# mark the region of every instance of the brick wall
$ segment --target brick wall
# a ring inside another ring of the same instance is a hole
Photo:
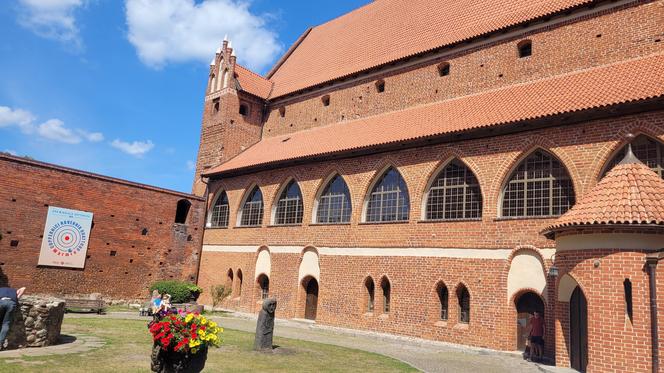
[[[14,287],[26,286],[31,293],[49,293],[58,295],[100,293],[111,298],[147,298],[149,284],[158,279],[176,279],[196,281],[198,260],[200,249],[205,206],[204,201],[193,196],[41,163],[4,155],[0,155],[0,217],[0,281]],[[94,215],[85,268],[83,270],[37,266],[48,206],[54,206],[92,212]],[[192,204],[185,224],[174,224],[177,201],[187,199]],[[11,241],[19,241],[16,247],[11,246]],[[146,227],[147,235],[141,234]]]

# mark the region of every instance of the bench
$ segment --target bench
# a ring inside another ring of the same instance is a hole
[[[104,300],[98,299],[65,299],[65,311],[70,311],[74,309],[83,310],[89,310],[96,313],[101,314],[106,306]]]

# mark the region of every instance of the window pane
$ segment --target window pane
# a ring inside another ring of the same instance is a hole
[[[224,191],[216,200],[211,212],[211,217],[210,221],[211,227],[217,228],[222,227],[228,227],[229,212],[229,208],[227,195]]]
[[[390,167],[376,184],[369,198],[366,215],[366,221],[371,222],[402,221],[408,220],[409,216],[409,202],[408,191],[405,182],[399,173],[394,169]]]
[[[661,143],[644,135],[639,135],[632,142],[632,150],[635,156],[653,170],[661,177],[664,178],[664,144]],[[614,157],[606,168],[605,173],[607,172],[620,162],[624,157],[626,153],[626,145]]]
[[[328,184],[323,191],[319,200],[317,215],[317,223],[344,223],[350,221],[351,209],[350,193],[346,184],[342,178],[337,174]]]
[[[294,180],[291,180],[282,193],[278,201],[275,216],[275,224],[279,225],[292,224],[299,224],[302,222],[303,212],[303,204],[299,186]]]
[[[262,225],[263,209],[263,203],[262,194],[259,188],[255,187],[248,197],[242,208],[240,225],[246,226]]]
[[[482,200],[478,181],[474,175],[464,164],[457,160],[454,160],[443,169],[434,181],[428,193],[426,211],[426,219],[435,220],[439,220],[443,219],[447,220],[477,218],[481,217]]]

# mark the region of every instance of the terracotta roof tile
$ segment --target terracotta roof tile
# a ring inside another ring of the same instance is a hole
[[[272,89],[273,83],[248,69],[236,63],[235,68],[235,72],[237,76],[237,80],[239,83],[242,90],[261,98],[266,99],[268,98]]]
[[[618,164],[603,177],[598,184],[568,211],[542,232],[547,235],[561,229],[591,225],[644,224],[664,225],[664,180],[644,164],[638,161],[634,163]]]
[[[656,97],[664,96],[664,55],[650,56],[537,81],[507,87],[491,91],[351,121],[343,122],[285,135],[265,138],[230,160],[208,171],[206,175],[237,170],[259,165],[273,165],[285,161],[360,149],[386,144],[498,125]]]
[[[275,84],[271,97],[277,97],[416,54],[452,44],[564,10],[592,2],[588,0],[512,0],[508,1],[456,0],[445,2],[426,0],[382,0],[375,1],[333,20],[313,28],[285,60],[269,77]]]

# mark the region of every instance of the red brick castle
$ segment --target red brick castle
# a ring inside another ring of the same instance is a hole
[[[664,1],[619,1],[545,0],[482,1],[376,0],[345,15],[305,31],[265,77],[241,67],[226,40],[210,65],[194,194],[207,197],[208,207],[198,282],[206,290],[217,284],[231,285],[234,291],[222,306],[244,312],[257,313],[262,297],[277,297],[279,317],[314,320],[318,323],[512,351],[524,347],[527,315],[538,309],[546,317],[545,355],[559,365],[586,371],[657,372],[664,331],[664,269],[659,265],[664,238]]]

